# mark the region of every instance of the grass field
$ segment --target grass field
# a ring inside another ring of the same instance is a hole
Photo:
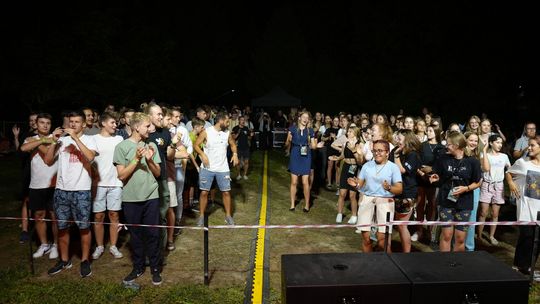
[[[176,241],[176,250],[169,253],[163,272],[164,284],[155,288],[150,281],[150,275],[146,274],[136,281],[142,286],[139,292],[123,288],[121,280],[131,269],[128,232],[121,232],[119,246],[125,257],[117,261],[107,254],[92,263],[93,276],[85,279],[79,277],[79,244],[74,230],[71,249],[74,267],[51,278],[45,273],[55,262],[45,258],[35,259],[35,275],[30,273],[28,244],[20,245],[18,239],[20,230],[18,221],[0,221],[0,302],[5,303],[105,303],[119,302],[150,303],[243,303],[250,290],[247,279],[252,269],[251,261],[256,229],[215,229],[210,231],[209,249],[210,287],[203,285],[203,235],[202,231],[185,229]],[[280,258],[282,254],[301,253],[360,252],[360,237],[350,228],[336,229],[277,229],[267,230],[266,254],[268,258],[269,291],[266,296],[266,303],[280,303],[281,275]],[[269,224],[334,224],[337,198],[334,193],[323,190],[316,196],[313,208],[309,213],[301,212],[302,201],[295,212],[289,211],[289,175],[286,170],[287,160],[280,152],[271,152],[269,157],[268,182],[269,195],[268,202]],[[258,224],[258,211],[261,195],[262,153],[254,153],[251,163],[252,167],[250,177],[247,181],[233,182],[234,218],[238,225]],[[14,155],[0,158],[2,170],[0,177],[0,216],[19,216],[20,203],[16,199],[20,178],[20,167]],[[497,237],[500,241],[500,246],[492,246],[485,242],[477,243],[477,249],[488,251],[509,265],[512,260],[517,229],[510,227],[499,227]],[[218,203],[210,209],[209,225],[224,225],[224,212]],[[538,286],[534,285],[530,295],[530,303],[540,303]],[[413,251],[433,251],[428,245],[417,242],[413,244]],[[509,206],[504,209],[501,220],[511,218],[515,211]],[[394,232],[392,246],[393,251],[400,251],[399,239]],[[185,218],[185,226],[193,226],[197,218],[192,215]]]

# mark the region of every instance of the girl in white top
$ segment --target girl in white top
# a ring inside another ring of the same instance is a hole
[[[527,152],[529,157],[518,159],[510,168],[506,174],[506,180],[508,183],[511,194],[517,198],[517,221],[535,221],[540,208],[540,135],[533,138],[529,139],[529,143]],[[530,272],[531,258],[533,252],[534,230],[534,226],[519,226],[519,236],[515,251],[513,264],[522,272],[527,274]],[[535,256],[538,257],[538,251]]]
[[[123,139],[120,135],[115,135],[117,130],[117,122],[115,117],[110,112],[103,112],[99,122],[101,129],[99,134],[94,135],[94,139],[96,146],[96,154],[93,165],[95,170],[93,175],[94,183],[98,182],[93,200],[94,226],[94,230],[96,242],[96,248],[92,255],[93,260],[97,259],[104,253],[104,228],[103,224],[105,217],[105,211],[108,210],[109,219],[111,223],[109,226],[110,242],[109,251],[114,258],[122,258],[123,255],[116,246],[118,235],[119,212],[122,208],[122,188],[123,184],[118,177],[118,173],[116,168],[113,163],[113,159],[115,148]]]
[[[490,135],[487,141],[489,145],[485,145],[481,157],[481,165],[483,173],[483,181],[481,186],[480,199],[480,206],[479,221],[485,221],[491,205],[492,222],[497,222],[501,205],[505,204],[503,195],[504,189],[504,179],[505,169],[510,168],[510,162],[508,157],[505,153],[500,153],[503,143],[501,135]],[[494,237],[497,226],[493,224],[490,228],[489,240],[493,245],[497,245],[498,241]],[[484,225],[479,225],[478,230],[478,234],[481,239]]]

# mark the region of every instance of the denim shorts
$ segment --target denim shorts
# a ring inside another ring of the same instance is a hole
[[[199,189],[205,191],[209,191],[215,178],[216,180],[220,191],[225,192],[231,190],[230,181],[231,181],[230,176],[230,171],[224,172],[215,172],[207,170],[208,169],[201,168],[199,175]]]
[[[91,190],[83,191],[65,191],[57,188],[54,193],[54,211],[58,221],[58,229],[68,229],[72,224],[66,221],[72,220],[77,221],[77,226],[81,229],[86,229],[90,228],[90,220],[92,205],[90,197]]]

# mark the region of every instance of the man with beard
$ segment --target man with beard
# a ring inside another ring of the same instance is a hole
[[[208,199],[208,194],[214,179],[216,179],[219,189],[222,193],[222,199],[226,214],[225,222],[229,225],[234,225],[234,221],[231,214],[232,208],[231,209],[230,184],[230,170],[227,161],[227,148],[229,144],[233,154],[231,162],[234,166],[238,166],[238,157],[236,144],[234,139],[228,130],[229,123],[229,115],[225,112],[218,112],[215,118],[215,125],[201,132],[196,141],[194,147],[202,162],[202,164],[199,175],[199,187],[201,191],[199,200],[200,206],[200,216],[197,222],[197,226],[202,226],[204,222],[204,214]],[[201,148],[202,143],[204,143],[204,152]]]

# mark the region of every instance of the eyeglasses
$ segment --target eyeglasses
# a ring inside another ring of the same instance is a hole
[[[371,151],[373,154],[379,153],[380,154],[387,151],[388,150],[379,149],[375,149]]]

